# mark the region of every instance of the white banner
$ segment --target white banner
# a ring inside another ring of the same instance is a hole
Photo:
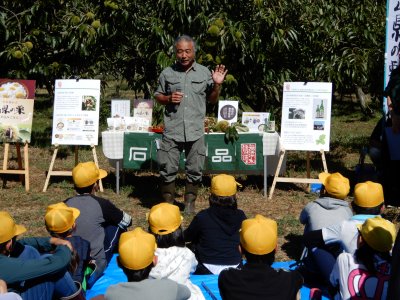
[[[400,45],[400,0],[387,0],[386,36],[385,55],[384,78],[384,89],[389,81],[391,71],[397,67],[399,63]],[[387,112],[386,99],[384,99],[383,108],[385,112]]]

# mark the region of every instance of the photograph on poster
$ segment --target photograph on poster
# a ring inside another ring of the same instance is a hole
[[[324,121],[314,121],[314,130],[322,130],[326,129],[324,127]]]
[[[313,117],[316,119],[324,119],[325,117],[325,109],[324,100],[322,99],[314,99],[313,104]]]
[[[306,112],[305,109],[301,108],[289,108],[289,112],[288,119],[305,119]]]
[[[96,102],[97,102],[95,97],[93,96],[88,95],[84,95],[82,98],[82,110],[85,111],[95,111],[96,109]]]
[[[8,81],[10,82],[5,82],[0,85],[0,98],[16,98],[23,99],[27,98],[28,94],[28,91],[26,87],[22,84],[18,82],[14,81]]]

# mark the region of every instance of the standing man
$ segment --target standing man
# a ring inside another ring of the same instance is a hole
[[[202,173],[205,156],[204,129],[204,121],[206,110],[206,101],[215,104],[218,100],[221,86],[227,72],[224,65],[219,65],[211,72],[205,67],[195,62],[195,41],[187,35],[181,35],[175,41],[174,48],[177,62],[163,70],[159,78],[159,84],[154,96],[160,104],[165,105],[164,116],[164,132],[158,155],[158,161],[160,166],[161,192],[164,201],[173,203],[175,192],[175,179],[178,172],[180,154],[184,149],[186,160],[185,165],[186,179],[184,201],[185,199],[185,212],[194,213],[198,187],[202,179]]]

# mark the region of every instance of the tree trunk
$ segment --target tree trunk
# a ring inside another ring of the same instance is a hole
[[[366,102],[366,96],[361,87],[357,85],[355,86],[356,92],[356,96],[358,101],[359,101],[362,111],[365,115],[370,116],[373,114],[373,110],[370,108]]]

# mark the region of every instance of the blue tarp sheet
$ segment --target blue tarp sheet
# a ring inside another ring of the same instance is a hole
[[[107,268],[104,274],[86,294],[87,299],[91,299],[97,295],[104,294],[108,286],[122,282],[126,282],[127,281],[126,277],[118,266],[116,260],[116,255],[114,255]],[[213,299],[209,292],[214,295],[216,299],[221,299],[219,292],[218,285],[218,275],[191,275],[190,280],[195,284],[199,286],[207,300],[213,300]],[[291,265],[294,265],[295,261],[289,261],[285,262],[275,262],[273,265],[274,268],[292,269]],[[303,286],[301,290],[301,299],[310,299],[310,287]],[[329,299],[324,297],[321,299]]]

